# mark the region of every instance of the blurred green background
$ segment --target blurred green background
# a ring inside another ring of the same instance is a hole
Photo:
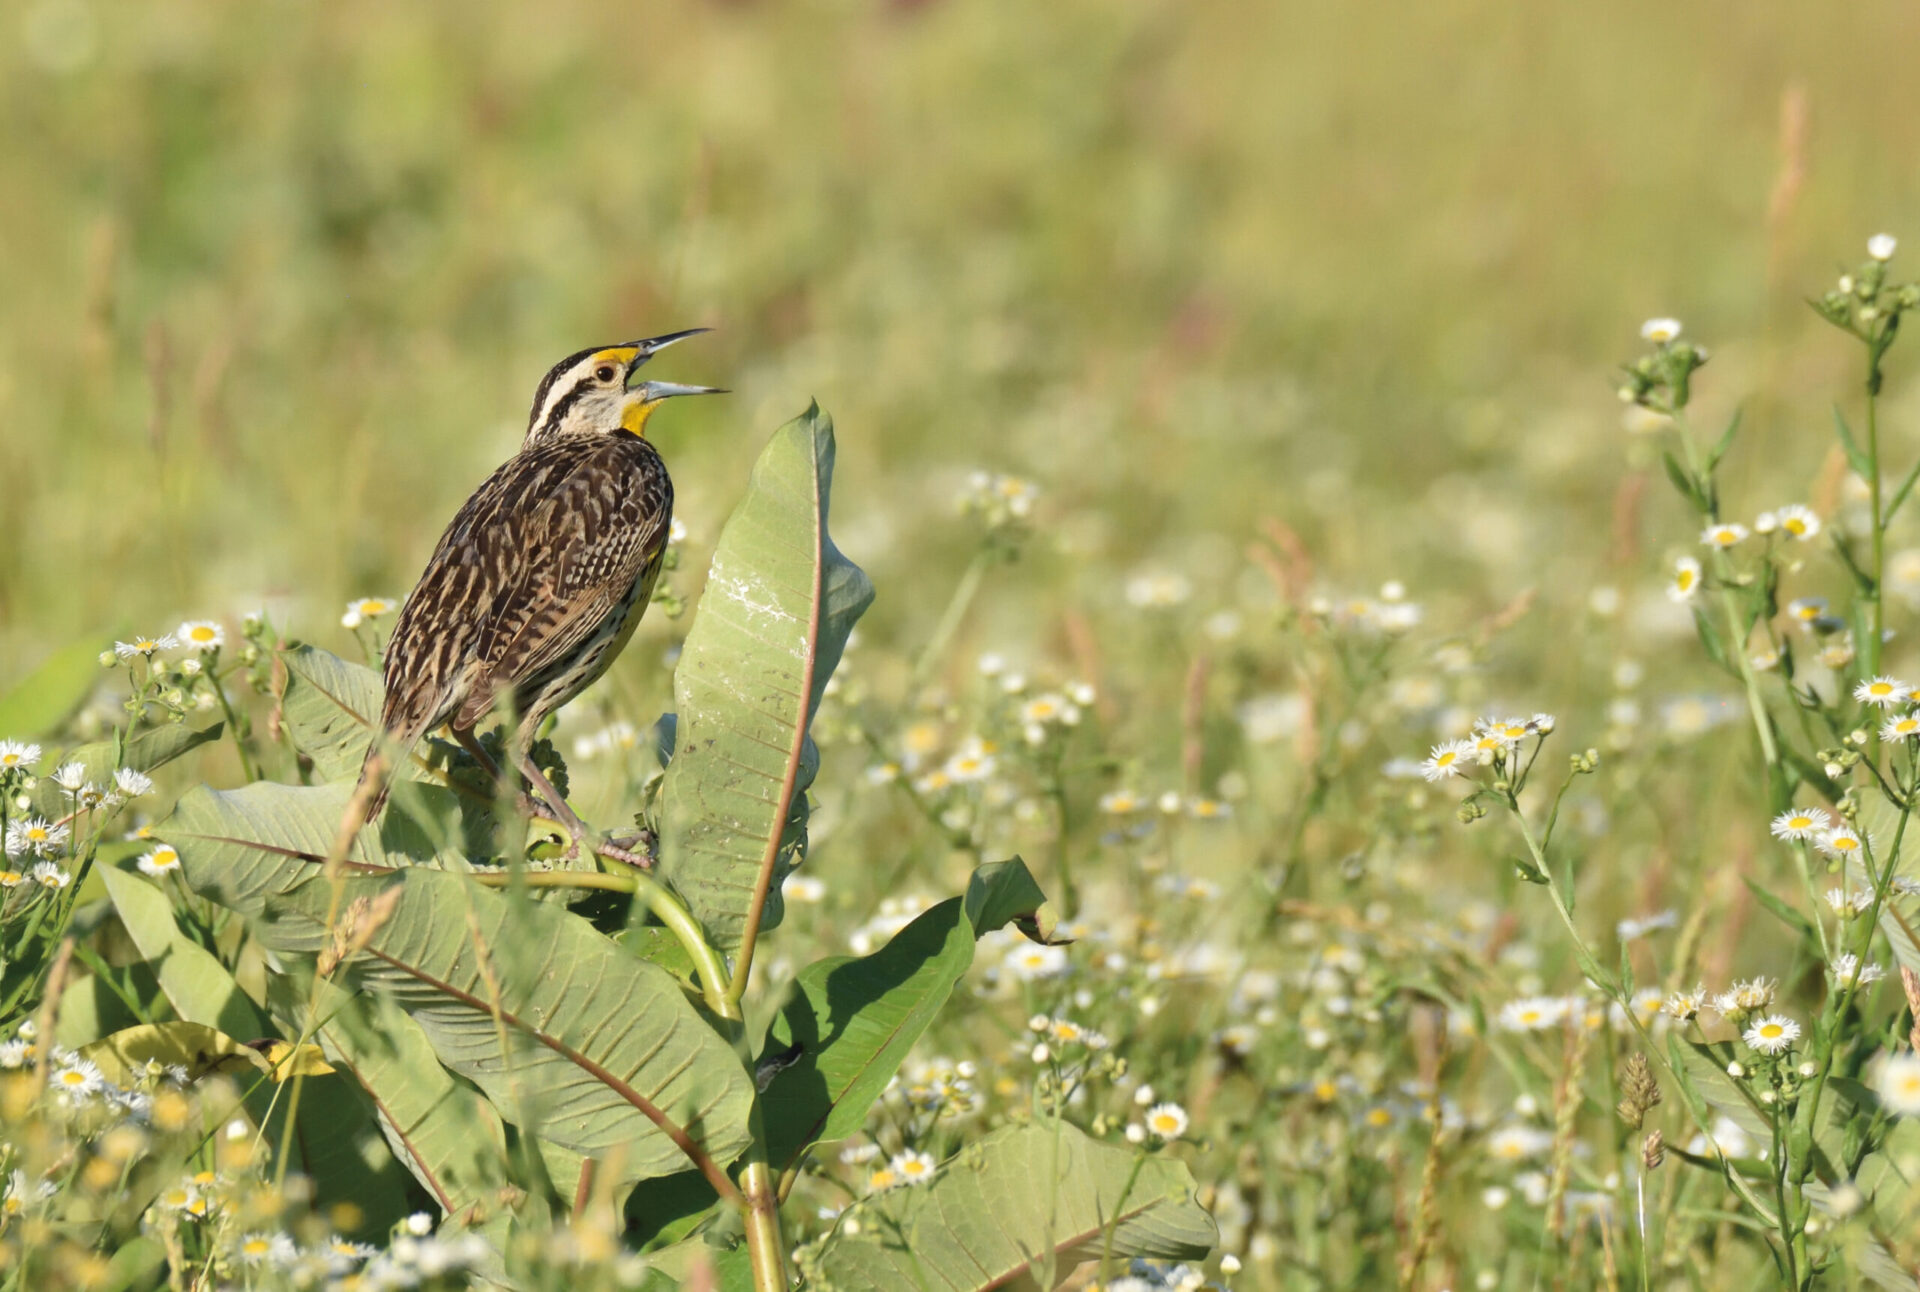
[[[1260,515],[1279,516],[1305,536],[1329,588],[1405,578],[1414,596],[1474,615],[1539,585],[1535,633],[1563,632],[1599,578],[1657,593],[1657,557],[1624,542],[1644,526],[1654,547],[1690,539],[1676,504],[1622,532],[1609,518],[1618,481],[1645,463],[1607,379],[1647,315],[1676,313],[1716,355],[1702,392],[1709,421],[1746,399],[1754,437],[1734,463],[1767,505],[1805,495],[1826,451],[1826,404],[1852,392],[1857,353],[1802,306],[1882,228],[1920,245],[1920,116],[1909,109],[1918,13],[1909,4],[1253,4],[1240,0],[440,5],[35,1],[0,10],[0,454],[0,677],[17,676],[57,643],[272,605],[291,630],[336,645],[348,596],[404,593],[452,509],[517,443],[533,384],[551,361],[583,345],[705,323],[721,330],[660,360],[658,374],[733,386],[734,397],[673,408],[655,423],[696,548],[711,541],[766,433],[817,396],[841,427],[838,529],[882,590],[869,631],[923,637],[972,546],[949,501],[972,467],[1019,472],[1045,489],[1034,560],[987,605],[974,644],[1045,639],[1063,606],[1124,615],[1124,575],[1144,564],[1188,575],[1198,612],[1252,595],[1241,551]],[[1897,358],[1890,432],[1904,462],[1917,411]]]

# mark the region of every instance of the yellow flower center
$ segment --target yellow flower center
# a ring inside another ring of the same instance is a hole
[[[1872,696],[1881,697],[1893,694],[1894,688],[1889,684],[1882,682],[1875,682],[1870,685],[1869,692]]]
[[[195,626],[189,633],[190,639],[196,642],[209,642],[213,640],[215,632],[212,628],[205,626]]]
[[[1858,847],[1858,840],[1850,836],[1841,835],[1834,838],[1830,841],[1830,846],[1837,851],[1849,851]]]
[[[1788,823],[1790,830],[1803,830],[1811,827],[1813,823],[1809,817],[1802,815],[1791,817]]]
[[[1369,1124],[1375,1127],[1384,1127],[1392,1121],[1391,1114],[1385,1109],[1376,1108],[1369,1111],[1367,1118]]]
[[[87,1078],[85,1074],[76,1070],[66,1070],[58,1074],[58,1080],[63,1084],[70,1087],[77,1087],[87,1085]]]

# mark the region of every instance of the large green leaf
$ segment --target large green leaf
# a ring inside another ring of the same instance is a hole
[[[771,1161],[782,1171],[815,1141],[841,1139],[858,1131],[871,1107],[971,965],[977,936],[1012,921],[1027,925],[1045,922],[1044,896],[1022,862],[1017,858],[979,868],[966,895],[943,902],[924,912],[877,952],[862,958],[832,958],[809,965],[796,979],[789,999],[770,1027],[765,1052],[774,1055],[801,1046],[799,1058],[774,1076],[761,1095]]]
[[[203,787],[185,794],[156,833],[179,848],[192,885],[223,905],[255,915],[267,897],[320,878],[321,866],[335,840],[353,786],[345,782],[306,788],[259,781],[235,791],[216,791]],[[363,828],[355,835],[346,857],[350,870],[383,872],[412,864],[462,870],[470,868],[460,851],[429,836],[415,819],[400,812],[384,814],[378,831]],[[451,798],[449,791],[421,785],[413,793]]]
[[[321,781],[329,782],[355,779],[378,724],[384,693],[382,678],[369,667],[346,660],[311,645],[298,645],[279,653],[288,674],[281,702],[281,717],[291,745],[311,760]],[[410,763],[401,769],[404,776],[415,771]]]
[[[676,668],[677,749],[662,786],[662,868],[716,944],[728,950],[739,945],[755,892],[765,885],[764,929],[777,925],[783,913],[779,883],[795,847],[804,846],[806,792],[819,762],[807,730],[854,623],[872,600],[872,583],[835,548],[827,527],[835,447],[831,420],[815,406],[777,431],[755,465],[746,496],[723,527],[696,619]]]
[[[847,1209],[838,1230],[796,1257],[816,1289],[920,1288],[932,1292],[1059,1284],[1083,1261],[1100,1258],[1104,1248],[1117,1258],[1198,1259],[1218,1241],[1213,1219],[1194,1198],[1194,1180],[1184,1164],[1166,1155],[1139,1161],[1137,1151],[1103,1144],[1064,1122],[1042,1121],[1000,1129],[959,1152],[930,1182],[882,1193]],[[845,1218],[859,1217],[858,1233],[848,1233]]]
[[[356,992],[328,980],[314,986],[310,978],[275,975],[275,1007],[294,1025],[304,1020],[310,1001],[324,1024],[317,1036],[333,1066],[355,1079],[376,1113],[379,1127],[395,1154],[448,1215],[474,1226],[503,1211],[506,1185],[504,1132],[498,1113],[475,1087],[451,1074],[440,1064],[424,1031],[394,1001],[378,994]]]
[[[139,875],[106,865],[99,871],[120,921],[181,1019],[215,1028],[244,1042],[269,1035],[265,1020],[219,959],[179,930],[170,898],[156,884]]]
[[[147,772],[163,766],[202,745],[218,739],[224,730],[224,723],[217,721],[203,728],[194,728],[181,724],[169,724],[142,731],[127,740],[122,750],[113,738],[72,747],[57,760],[59,764],[77,764],[85,769],[85,780],[104,789],[112,787],[115,770],[122,767]],[[45,779],[32,791],[36,810],[48,815],[63,815],[71,806],[57,786]],[[41,770],[51,771],[54,763],[45,763]]]
[[[727,1041],[701,1019],[670,974],[606,939],[585,921],[556,907],[509,899],[456,874],[389,854],[380,846],[401,827],[390,824],[380,840],[359,838],[337,896],[319,864],[350,790],[345,784],[309,789],[260,784],[226,795],[200,790],[186,798],[163,834],[180,849],[185,877],[197,891],[248,916],[262,944],[283,954],[317,955],[330,941],[329,926],[363,900],[395,903],[351,964],[361,986],[389,996],[421,1026],[444,1064],[479,1085],[508,1119],[578,1153],[621,1158],[623,1180],[680,1170],[687,1162],[665,1127],[686,1132],[723,1164],[744,1148],[753,1088]]]
[[[51,735],[82,705],[97,684],[102,670],[99,663],[101,641],[91,635],[58,648],[0,698],[0,739],[34,739]]]

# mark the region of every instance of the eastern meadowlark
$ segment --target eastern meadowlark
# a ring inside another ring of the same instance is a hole
[[[578,843],[586,830],[527,753],[542,721],[601,676],[626,644],[645,610],[667,547],[674,492],[665,464],[644,436],[645,424],[663,401],[679,395],[723,393],[713,388],[647,381],[630,384],[637,370],[662,348],[709,329],[698,328],[626,344],[586,349],[555,364],[536,389],[523,446],[473,493],[447,528],[400,614],[386,653],[381,731],[369,749],[359,778],[366,822],[380,813],[388,793],[390,760],[407,757],[421,736],[443,725],[498,779],[500,770],[473,735],[476,726],[503,704],[516,721],[505,747],[527,780]]]

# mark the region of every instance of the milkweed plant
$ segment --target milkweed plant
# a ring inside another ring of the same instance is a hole
[[[876,590],[831,536],[834,428],[816,407],[773,434],[731,519],[713,535],[680,527],[658,598],[672,617],[672,706],[645,712],[611,685],[580,699],[533,751],[561,789],[652,849],[640,868],[516,811],[466,750],[432,739],[402,772],[385,818],[356,835],[338,829],[380,705],[378,661],[397,601],[372,594],[313,624],[194,617],[159,635],[75,644],[0,697],[0,1288],[987,1288],[1018,1282],[1097,1288],[1913,1287],[1920,1264],[1920,876],[1907,835],[1920,787],[1920,657],[1906,645],[1920,600],[1920,547],[1900,546],[1920,464],[1892,451],[1882,392],[1902,320],[1920,301],[1886,235],[1813,306],[1851,348],[1853,380],[1834,395],[1834,466],[1805,498],[1736,496],[1742,420],[1703,426],[1693,407],[1710,355],[1675,319],[1649,320],[1616,389],[1678,497],[1650,516],[1670,555],[1637,562],[1643,591],[1693,622],[1700,658],[1637,662],[1611,588],[1589,601],[1616,646],[1559,714],[1503,679],[1529,601],[1445,623],[1397,580],[1358,596],[1279,514],[1250,536],[1231,595],[1171,563],[1111,572],[1109,594],[1066,613],[1052,652],[985,639],[983,608],[1032,569],[1052,500],[1037,482],[987,469],[960,480],[954,525],[972,549],[930,628],[855,631]]]

